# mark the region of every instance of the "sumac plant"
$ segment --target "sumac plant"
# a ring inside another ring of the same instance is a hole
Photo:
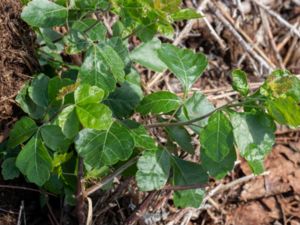
[[[174,190],[173,200],[177,207],[199,207],[205,192],[203,187],[210,177],[220,179],[232,170],[238,154],[248,162],[255,175],[264,171],[263,161],[274,145],[276,124],[282,124],[297,128],[300,124],[300,80],[288,71],[278,70],[268,75],[263,85],[255,90],[249,88],[246,73],[240,70],[234,70],[231,74],[233,89],[238,92],[240,97],[216,109],[200,91],[192,92],[191,88],[207,67],[208,61],[205,55],[167,43],[169,38],[158,39],[158,34],[163,37],[172,37],[173,31],[172,22],[202,17],[196,11],[189,9],[180,9],[181,1],[153,0],[55,0],[35,0],[26,2],[21,16],[37,33],[37,54],[41,67],[39,72],[25,85],[16,98],[18,104],[27,115],[19,119],[11,130],[7,141],[1,145],[2,165],[2,174],[5,179],[13,179],[22,174],[30,182],[49,192],[65,196],[65,203],[76,204],[75,194],[81,191],[81,196],[85,197],[104,186],[110,185],[114,177],[121,176],[126,170],[126,175],[134,176],[140,191],[150,191],[163,189]],[[164,90],[151,93],[141,87],[140,73],[134,68],[137,64],[155,72],[161,72],[168,70],[176,77],[182,86],[182,94],[174,93]],[[189,160],[195,153],[195,137],[199,140],[201,147],[198,161]],[[103,18],[109,14],[115,20],[111,28]],[[132,36],[136,36],[141,43],[136,47],[129,40]],[[153,134],[158,132],[164,137],[164,143]],[[96,186],[91,185],[91,179],[100,181]]]

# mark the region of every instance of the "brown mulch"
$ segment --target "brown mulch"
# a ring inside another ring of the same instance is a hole
[[[37,67],[38,64],[34,58],[34,47],[35,37],[33,33],[26,24],[20,19],[21,6],[20,2],[15,0],[1,0],[0,3],[0,142],[1,144],[1,132],[5,131],[10,125],[19,111],[16,106],[14,99],[24,82],[30,78],[30,76]]]

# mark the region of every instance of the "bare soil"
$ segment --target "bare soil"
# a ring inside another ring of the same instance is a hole
[[[14,99],[25,81],[28,80],[37,67],[37,63],[34,57],[34,45],[35,37],[33,33],[25,23],[20,19],[21,5],[19,1],[13,0],[1,0],[0,3],[0,131],[5,131],[10,125],[19,111],[16,107]],[[0,134],[0,143],[1,141],[1,132]],[[2,133],[3,136],[7,135]]]

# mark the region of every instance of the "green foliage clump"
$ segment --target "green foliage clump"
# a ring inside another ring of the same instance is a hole
[[[12,179],[22,174],[31,182],[46,190],[66,196],[66,201],[71,204],[73,195],[76,191],[76,181],[78,174],[78,166],[82,159],[84,166],[84,177],[97,179],[102,178],[110,171],[124,171],[135,162],[136,166],[129,170],[135,178],[141,191],[149,191],[162,189],[167,185],[180,188],[174,192],[174,202],[179,207],[198,207],[205,193],[200,187],[207,183],[209,176],[219,179],[223,177],[233,168],[237,153],[246,159],[255,174],[263,172],[263,160],[271,150],[275,140],[275,123],[284,124],[294,127],[300,126],[300,80],[287,71],[278,70],[271,74],[260,88],[254,92],[249,89],[246,73],[240,70],[232,71],[233,89],[240,93],[240,98],[219,108],[215,108],[200,91],[194,92],[192,96],[188,97],[191,87],[203,73],[209,61],[203,54],[164,43],[154,36],[158,33],[171,36],[173,32],[172,22],[176,21],[202,17],[192,9],[180,9],[181,1],[149,0],[58,0],[53,2],[48,0],[32,0],[24,7],[22,18],[37,32],[39,47],[37,53],[42,69],[34,78],[23,87],[16,99],[17,103],[27,115],[17,121],[10,133],[9,138],[1,147],[1,155],[4,161],[2,165],[2,174],[5,179]],[[136,63],[158,72],[169,69],[181,83],[184,94],[182,98],[175,94],[167,91],[160,91],[145,95],[141,87],[140,74],[133,68]],[[191,134],[198,135],[201,146],[201,158],[199,162],[191,162],[182,156],[195,154]],[[94,13],[99,19],[107,11],[120,17],[109,32],[100,19],[96,20],[90,15]],[[148,131],[157,127],[163,128],[168,141],[167,145],[160,143]],[[128,37],[135,35],[143,42],[133,50],[129,45]],[[83,62],[78,64],[69,59],[75,54],[83,55]],[[52,27],[65,26],[68,32],[64,34],[57,33]],[[139,113],[143,119],[136,121],[132,117]],[[146,123],[149,119],[158,121],[153,124]],[[197,188],[184,189],[184,186]]]

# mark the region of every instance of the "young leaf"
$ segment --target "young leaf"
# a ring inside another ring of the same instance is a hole
[[[48,89],[49,77],[43,74],[41,74],[36,77],[33,80],[31,84],[28,89],[28,92],[30,97],[33,101],[36,104],[41,107],[45,107],[44,108],[48,106]]]
[[[207,125],[200,133],[200,139],[201,145],[207,150],[206,153],[208,157],[217,162],[223,160],[234,147],[233,144],[233,134],[232,127],[229,120],[227,118],[222,112],[216,112],[210,117]]]
[[[86,128],[88,128],[100,130],[107,129],[110,125],[112,122],[112,113],[108,107],[106,106],[107,105],[94,103],[94,104],[81,105],[77,105],[76,108],[77,115],[82,125]]]
[[[195,153],[194,152],[194,147],[192,144],[192,140],[190,135],[184,127],[180,126],[174,126],[172,127],[166,127],[165,129],[171,140],[175,142],[185,151],[191,154]]]
[[[176,186],[190,185],[199,184],[205,184],[208,180],[208,176],[205,170],[199,164],[183,160],[177,157],[172,157],[173,179],[173,185]],[[204,191],[199,188],[199,189],[184,190],[180,191],[175,191],[174,196],[174,202],[177,207],[195,207],[195,208],[199,207],[202,201],[204,195]]]
[[[182,9],[172,14],[171,15],[172,19],[175,21],[188,20],[193,19],[197,19],[202,17],[204,17],[195,10],[190,8],[185,8],[187,9]]]
[[[245,72],[241,70],[233,70],[231,74],[233,83],[232,84],[233,89],[238,92],[242,95],[244,96],[248,95],[249,91],[249,86],[247,80],[247,76]]]
[[[52,2],[48,0],[33,0],[24,8],[22,12],[21,17],[25,22],[34,27],[51,27],[60,25],[64,24],[67,18],[68,14],[68,9],[64,7]]]
[[[276,127],[273,121],[269,116],[262,112],[257,112],[252,114],[248,113],[231,113],[231,122],[233,127],[235,142],[242,157],[245,157],[247,161],[249,161],[250,165],[257,165],[257,161],[262,161],[267,153],[271,151],[272,147],[275,142],[275,137],[274,132]],[[260,171],[260,168],[251,167],[255,171]]]
[[[5,181],[6,180],[11,180],[18,177],[20,173],[18,169],[15,164],[16,162],[16,158],[14,157],[10,157],[12,158],[8,158],[3,161],[1,166],[2,170],[2,175]]]
[[[133,50],[130,54],[130,58],[141,65],[146,67],[154,71],[161,72],[167,68],[167,66],[162,62],[158,56],[158,54],[157,50],[161,48],[161,43],[159,39],[155,38],[150,41],[142,44]]]
[[[199,92],[195,92],[192,97],[187,100],[184,104],[183,109],[178,116],[178,118],[182,121],[186,121],[198,118],[212,112],[215,109],[213,105],[209,102],[205,96]],[[207,117],[206,119],[204,119],[194,123],[194,125],[190,125],[190,126],[198,135],[200,132],[202,127],[203,128],[207,125],[208,119]]]
[[[136,179],[138,187],[142,191],[146,191],[157,190],[163,187],[166,183],[168,179],[170,170],[170,158],[169,153],[164,150],[159,149],[156,151],[144,151],[143,155],[139,159],[137,164],[138,170],[136,174]]]
[[[75,99],[75,103],[78,105],[82,105],[89,104],[98,103],[103,99],[104,95],[104,91],[98,87],[96,86],[91,86],[88,84],[81,84],[76,90],[74,94]]]
[[[116,163],[121,160],[127,160],[131,156],[133,149],[134,145],[134,141],[130,134],[129,130],[121,124],[115,122],[106,130],[101,131],[90,129],[85,129],[80,132],[78,137],[75,143],[76,149],[79,155],[84,158],[84,163],[89,166],[93,168],[98,168],[105,165],[112,165]]]
[[[167,113],[176,109],[180,106],[181,102],[180,98],[176,95],[170,92],[166,91],[159,91],[154,93],[153,93],[145,97],[144,98],[138,107],[137,110],[139,112],[143,115],[145,115],[151,112],[152,113],[156,114],[163,113]]]
[[[185,92],[191,88],[191,87],[202,74],[206,67],[208,63],[207,58],[201,53],[195,53],[188,49],[181,49],[174,46],[170,44],[163,44],[161,48],[158,51],[159,58],[167,65],[169,70],[178,78],[184,87]]]
[[[216,179],[221,179],[230,171],[234,168],[234,164],[237,158],[235,149],[233,147],[224,159],[218,162],[215,161],[210,158],[207,154],[207,150],[203,148],[201,148],[201,155],[200,153],[201,159],[201,165],[208,171],[209,175],[215,178]]]
[[[8,146],[11,148],[13,148],[20,144],[24,143],[26,141],[36,132],[38,127],[34,121],[28,117],[24,117],[17,121],[13,128],[10,132],[9,135]]]
[[[62,132],[61,128],[59,126],[55,125],[46,125],[41,128],[41,135],[46,146],[52,150],[58,152],[66,152],[71,143],[71,140],[67,139]]]
[[[52,167],[52,160],[46,148],[42,142],[38,134],[33,136],[30,140],[21,151],[16,160],[16,165],[21,172],[27,177],[29,181],[34,183],[39,186],[41,186],[50,178],[50,174]]]
[[[276,99],[267,101],[267,104],[268,114],[274,118],[278,123],[283,124],[287,124],[294,127],[300,126],[300,107],[297,101],[295,100],[291,97],[281,97]]]
[[[75,106],[72,105],[67,107],[59,114],[58,119],[58,124],[61,128],[63,133],[68,139],[72,139],[76,136],[79,131],[80,127],[80,124],[76,113]]]

